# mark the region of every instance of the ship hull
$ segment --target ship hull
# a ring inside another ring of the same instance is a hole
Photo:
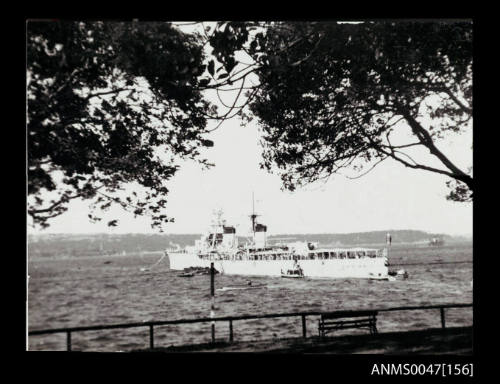
[[[294,268],[294,260],[213,260],[213,261],[201,259],[197,255],[188,253],[169,253],[170,269],[177,270],[182,270],[189,267],[209,267],[212,261],[215,267],[220,273],[230,275],[267,276],[281,276],[283,271]],[[305,277],[322,278],[380,278],[388,275],[388,269],[385,265],[387,260],[381,256],[376,258],[340,259],[318,260],[299,260],[298,262],[302,270]]]

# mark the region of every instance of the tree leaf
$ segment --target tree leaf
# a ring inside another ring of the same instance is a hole
[[[213,60],[211,60],[208,65],[208,71],[212,77],[214,74],[214,68],[215,64]]]

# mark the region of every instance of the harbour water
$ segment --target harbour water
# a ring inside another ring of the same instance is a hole
[[[204,275],[187,278],[179,277],[179,271],[170,271],[167,257],[157,264],[163,254],[159,253],[112,256],[65,257],[37,257],[28,259],[28,330],[161,320],[208,317],[210,312],[210,276]],[[258,289],[216,291],[216,316],[274,313],[300,311],[326,311],[342,309],[364,309],[416,305],[431,305],[445,303],[472,303],[472,243],[437,247],[406,245],[393,246],[389,260],[392,269],[404,268],[409,274],[409,279],[394,281],[376,281],[361,279],[284,279],[277,277],[256,277],[215,275],[216,288],[246,283],[248,279],[266,286]],[[124,351],[149,347],[149,329],[141,328],[80,332],[72,334],[73,350],[108,351]],[[301,318],[282,318],[238,321],[233,324],[235,340],[268,339],[302,335]],[[379,332],[401,331],[435,327],[440,327],[439,309],[380,313],[378,319]],[[155,327],[155,346],[165,346],[206,342],[210,340],[210,323]],[[65,334],[29,336],[29,350],[65,350]],[[472,308],[447,309],[446,326],[467,326],[473,323]],[[228,338],[228,323],[216,323],[216,338]],[[317,320],[312,317],[308,320],[308,335],[317,335]]]

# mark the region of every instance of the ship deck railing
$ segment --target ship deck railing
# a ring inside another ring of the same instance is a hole
[[[35,336],[62,333],[66,333],[66,346],[68,351],[72,351],[72,334],[79,332],[118,329],[145,327],[149,328],[149,346],[151,349],[155,348],[154,339],[154,326],[176,325],[181,324],[228,322],[229,326],[229,342],[234,342],[233,325],[234,321],[261,319],[296,317],[301,317],[302,321],[302,337],[307,339],[307,333],[306,318],[310,316],[320,316],[326,313],[331,314],[337,313],[344,316],[355,315],[366,312],[367,308],[362,310],[317,311],[277,313],[250,315],[228,316],[185,319],[157,321],[149,321],[101,325],[73,327],[33,330],[28,332],[28,336]],[[369,309],[370,311],[383,312],[398,311],[421,310],[439,310],[441,321],[441,328],[446,328],[445,310],[452,308],[462,308],[473,307],[473,303],[456,303],[452,304],[444,304],[420,306],[407,306]],[[214,335],[212,335],[212,342],[215,342]]]

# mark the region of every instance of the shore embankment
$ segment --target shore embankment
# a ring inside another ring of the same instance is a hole
[[[320,353],[343,354],[395,354],[399,355],[418,354],[437,354],[472,355],[473,345],[473,327],[455,327],[444,329],[431,329],[403,332],[394,332],[380,333],[376,335],[349,335],[321,338],[317,337],[301,338],[291,338],[260,340],[239,342],[231,342],[223,341],[212,343],[197,344],[140,350],[146,352],[168,352],[172,353],[193,352],[223,352],[292,353]]]

